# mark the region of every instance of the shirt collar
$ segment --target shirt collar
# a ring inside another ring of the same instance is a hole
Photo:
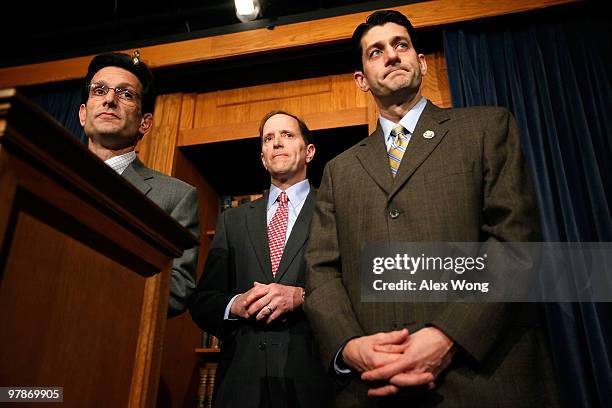
[[[300,205],[306,198],[310,190],[310,185],[308,179],[306,179],[300,182],[299,182],[284,190],[288,196],[289,204],[295,207]],[[276,201],[278,197],[283,190],[277,187],[273,183],[271,185],[268,198],[267,209],[269,209]]]
[[[419,101],[406,113],[399,123],[413,135],[417,123],[426,105],[427,101],[424,97],[421,97]],[[391,131],[397,124],[381,116],[379,116],[379,121],[386,141],[391,137]]]
[[[136,158],[136,154],[133,150],[129,152],[118,156],[114,156],[104,162],[119,174],[121,175],[125,170]]]

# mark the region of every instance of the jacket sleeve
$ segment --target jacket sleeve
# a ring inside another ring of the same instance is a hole
[[[228,327],[231,323],[224,320],[225,309],[235,293],[232,281],[235,272],[232,266],[232,256],[227,234],[226,222],[227,214],[232,210],[228,210],[220,215],[216,228],[214,238],[210,247],[202,276],[199,281],[190,306],[190,314],[195,324],[201,329],[223,340],[226,336]]]
[[[199,250],[199,244],[184,251],[181,257],[173,259],[169,302],[168,317],[173,317],[185,311],[195,288],[196,272]],[[199,212],[199,201],[197,189],[190,187],[170,213],[171,216],[198,239],[200,235]]]
[[[308,317],[320,350],[323,362],[327,367],[331,367],[335,355],[339,349],[348,339],[365,335],[358,322],[342,280],[341,262],[336,227],[332,169],[329,163],[325,168],[319,191],[311,225],[309,243],[305,255],[307,265],[306,284],[307,297],[304,305],[304,309]]]
[[[499,243],[510,242],[526,242],[539,240],[539,223],[536,197],[521,149],[519,130],[513,117],[507,109],[495,108],[490,113],[484,126],[482,146],[483,174],[482,241],[481,253],[496,252],[494,257],[489,256],[487,264],[487,280],[493,285],[506,288],[524,288],[526,284],[533,276],[536,260],[533,255],[524,250],[507,245],[502,247]],[[459,345],[461,349],[480,362],[484,360],[504,334],[504,331],[516,316],[517,305],[512,303],[462,303],[456,302],[449,305],[431,324],[441,329]]]

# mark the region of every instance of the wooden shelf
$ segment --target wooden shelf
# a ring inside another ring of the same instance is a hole
[[[199,355],[213,353],[219,353],[221,349],[217,348],[196,348],[195,351],[195,353]]]

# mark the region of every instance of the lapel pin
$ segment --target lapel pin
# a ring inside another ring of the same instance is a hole
[[[423,137],[427,139],[430,139],[434,137],[435,135],[435,133],[431,130],[427,130],[423,133]]]

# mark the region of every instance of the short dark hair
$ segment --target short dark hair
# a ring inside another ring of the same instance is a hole
[[[368,16],[365,23],[361,23],[355,30],[352,36],[353,63],[355,71],[359,71],[363,69],[362,57],[363,51],[361,45],[361,39],[370,29],[376,26],[381,26],[387,23],[394,23],[406,28],[412,44],[415,49],[417,49],[417,42],[415,30],[408,18],[400,12],[393,10],[380,10],[373,13]]]
[[[306,145],[313,144],[313,138],[311,132],[307,126],[304,121],[297,116],[286,111],[282,110],[274,110],[264,115],[260,123],[259,130],[260,141],[263,143],[263,129],[265,124],[271,117],[276,115],[281,114],[294,118],[297,122],[300,130],[301,135]]]
[[[153,74],[147,65],[138,58],[134,59],[128,55],[123,53],[106,53],[95,56],[90,63],[88,67],[88,71],[85,80],[85,85],[83,88],[82,102],[86,103],[89,97],[89,92],[88,87],[95,74],[102,69],[110,66],[122,68],[130,72],[136,76],[140,82],[143,88],[141,110],[142,113],[154,113],[156,95]]]

